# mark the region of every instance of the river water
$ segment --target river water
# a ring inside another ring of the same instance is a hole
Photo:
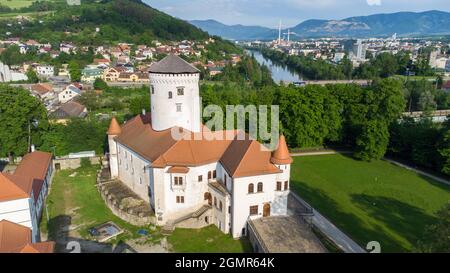
[[[253,54],[256,60],[262,65],[266,65],[269,69],[271,72],[273,80],[277,83],[280,83],[280,81],[287,83],[297,82],[302,81],[301,77],[295,72],[291,70],[288,69],[288,67],[278,64],[273,63],[270,59],[265,58],[259,51],[255,50],[246,50],[249,55]]]

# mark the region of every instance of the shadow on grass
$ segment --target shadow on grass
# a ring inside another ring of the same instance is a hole
[[[70,231],[72,219],[71,216],[65,215],[60,215],[50,219],[47,224],[48,234],[48,241],[56,241],[55,252],[58,253],[112,253],[137,252],[126,243],[121,242],[114,247],[114,245],[110,243],[103,243],[93,240],[89,240],[77,237],[70,236]]]
[[[381,243],[382,248],[382,252],[405,252],[409,251],[400,240],[388,232],[384,226],[376,223],[377,221],[386,225],[390,229],[413,244],[415,243],[422,232],[424,226],[434,221],[433,217],[423,213],[423,211],[396,200],[387,198],[358,195],[351,196],[351,201],[362,211],[355,211],[355,213],[349,213],[342,210],[341,204],[330,198],[322,190],[310,187],[307,183],[297,180],[292,180],[291,187],[299,196],[303,198],[315,209],[325,216],[340,229],[359,244],[363,248],[371,241],[377,241]],[[377,202],[378,206],[370,205]],[[367,215],[360,215],[364,213]]]
[[[376,196],[372,196],[364,194],[353,194],[351,197],[353,203],[368,214],[372,218],[385,224],[389,229],[405,239],[413,245],[415,245],[420,238],[426,226],[433,223],[437,220],[436,218],[427,214],[421,209],[391,198]],[[385,242],[380,242],[390,249],[391,247],[395,249],[395,244],[391,244],[389,240]]]

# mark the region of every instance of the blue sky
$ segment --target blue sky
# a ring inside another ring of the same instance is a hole
[[[284,27],[293,26],[307,19],[342,19],[347,17],[380,13],[387,13],[403,11],[412,11],[441,10],[450,12],[450,0],[142,0],[153,7],[172,15],[185,20],[199,19],[214,19],[229,24],[260,25],[270,27],[275,27],[281,18]]]

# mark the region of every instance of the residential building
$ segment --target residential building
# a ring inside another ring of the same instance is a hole
[[[40,76],[45,77],[49,77],[54,76],[54,66],[48,65],[38,65],[36,68],[36,73]]]
[[[99,68],[87,67],[82,70],[82,72],[81,81],[91,83],[95,81],[95,79],[100,78],[102,78],[103,74],[103,70]]]
[[[25,155],[13,174],[7,173],[0,173],[0,220],[4,219],[15,223],[23,225],[31,229],[33,242],[39,241],[39,229],[38,222],[42,215],[42,210],[45,198],[47,194],[49,185],[50,185],[53,171],[52,160],[52,155],[48,153],[37,151]]]
[[[72,84],[70,85],[69,85],[63,90],[58,94],[58,99],[61,104],[63,104],[67,102],[80,95],[81,95],[81,90],[74,85]]]

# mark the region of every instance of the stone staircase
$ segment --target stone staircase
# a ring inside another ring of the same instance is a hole
[[[164,235],[169,235],[174,231],[175,227],[175,225],[182,222],[192,218],[198,218],[211,208],[211,206],[209,205],[203,205],[202,207],[195,211],[191,213],[185,215],[174,220],[168,221],[161,229],[161,233]]]

